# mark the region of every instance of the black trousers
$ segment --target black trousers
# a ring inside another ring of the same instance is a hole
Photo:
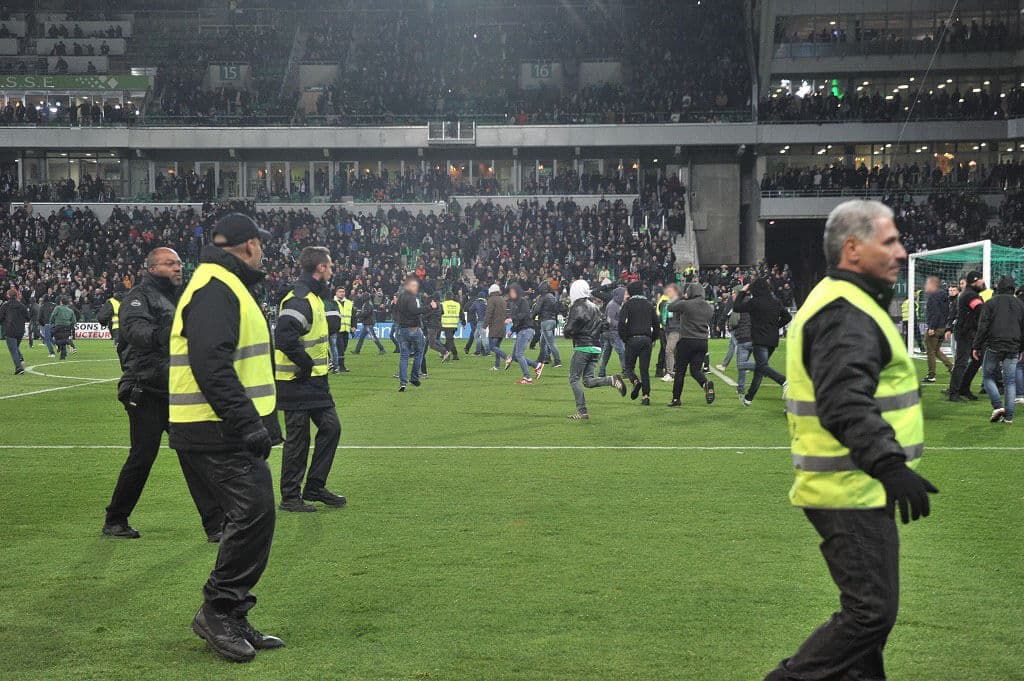
[[[863,510],[837,510],[805,509],[805,514],[822,538],[821,550],[833,579],[840,591],[841,610],[818,628],[801,646],[792,657],[783,661],[778,668],[767,676],[766,681],[856,680],[861,681],[884,681],[883,649],[897,616],[899,604],[899,539],[895,521],[883,509]]]
[[[625,339],[625,346],[624,359],[625,363],[624,370],[625,376],[635,383],[639,380],[643,396],[649,397],[651,391],[650,374],[650,366],[653,344],[650,336],[633,336]],[[639,360],[639,378],[635,370]]]
[[[666,369],[666,349],[667,335],[663,328],[660,332],[660,337],[659,350],[656,362],[656,375],[660,376],[664,374]]]
[[[441,328],[437,327],[430,327],[425,329],[428,348],[432,349],[438,352],[442,355],[446,352],[445,346],[441,344],[439,338],[441,334]]]
[[[332,406],[308,410],[285,410],[285,440],[283,450],[281,479],[280,483],[282,499],[300,499],[304,477],[306,481],[305,488],[311,491],[325,488],[327,476],[330,472],[340,438],[341,428],[336,408]],[[314,442],[314,450],[307,477],[307,461],[309,460],[310,426],[311,421],[316,425],[317,433]]]
[[[981,366],[981,362],[974,359],[972,353],[973,338],[957,338],[954,366],[950,380],[949,395],[965,395],[971,393],[971,385]]]
[[[131,444],[128,456],[122,467],[109,504],[106,509],[106,520],[107,524],[126,523],[137,504],[159,451],[162,437],[168,426],[168,402],[166,398],[144,393],[136,407],[126,406],[129,422]],[[199,513],[202,524],[207,536],[221,531],[225,521],[225,515],[213,489],[202,478],[195,469],[191,458],[184,456],[179,452],[178,457],[188,488]]]
[[[457,329],[453,328],[444,328],[442,329],[445,340],[444,346],[447,352],[451,353],[453,359],[458,359],[458,353],[455,341],[455,334]]]
[[[182,451],[181,455],[189,460],[201,479],[212,489],[219,505],[224,511],[226,519],[215,565],[203,589],[204,600],[217,610],[223,612],[245,612],[255,604],[256,599],[251,590],[259,580],[267,565],[275,527],[275,507],[272,477],[267,462],[247,451],[221,452],[215,453]]]
[[[675,372],[673,386],[673,400],[680,400],[687,366],[691,375],[702,389],[708,381],[703,371],[704,358],[708,351],[707,339],[692,339],[680,338],[675,347]]]
[[[350,331],[341,331],[338,333],[337,346],[340,366],[344,366],[344,359],[349,342],[350,336]]]
[[[474,321],[475,322],[470,322],[470,329],[467,341],[464,347],[464,354],[469,354],[473,346],[476,341],[478,322]]]

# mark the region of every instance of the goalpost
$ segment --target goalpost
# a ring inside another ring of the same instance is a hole
[[[972,270],[980,271],[986,284],[991,289],[994,284],[993,278],[1003,275],[1011,275],[1019,285],[1024,283],[1024,250],[995,244],[988,240],[984,240],[951,247],[911,254],[908,259],[907,282],[908,309],[907,322],[907,351],[913,356],[921,332],[919,322],[925,318],[924,311],[920,309],[924,302],[917,297],[922,295],[925,282],[929,276],[938,276],[941,286],[959,285],[959,280]]]

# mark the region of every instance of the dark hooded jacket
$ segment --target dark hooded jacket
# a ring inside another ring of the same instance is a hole
[[[714,308],[705,301],[705,291],[700,284],[695,282],[686,285],[683,289],[683,297],[674,301],[668,305],[669,312],[675,315],[679,324],[680,339],[707,339],[709,334],[709,324],[714,313]]]
[[[619,324],[620,314],[626,291],[625,287],[621,286],[615,288],[609,301],[605,307],[605,312],[611,330],[617,333]]]
[[[751,340],[753,344],[773,348],[777,347],[779,342],[779,330],[791,321],[792,317],[777,298],[772,295],[769,287],[764,279],[757,279],[753,283],[749,292],[739,291],[733,309],[742,313],[749,313],[751,322]]]
[[[516,333],[533,326],[533,320],[532,309],[521,288],[518,284],[514,284],[510,287],[510,291],[515,291],[516,297],[514,298],[510,295],[508,302],[508,316],[511,320],[511,332]]]
[[[534,316],[538,322],[553,320],[557,319],[559,311],[559,305],[555,297],[551,291],[550,286],[547,281],[542,281],[538,287],[539,296],[534,303]]]
[[[563,332],[564,336],[571,339],[574,347],[601,347],[601,336],[608,328],[608,322],[603,310],[588,298],[581,298],[571,305]]]
[[[181,291],[168,278],[155,276],[146,271],[139,282],[123,298],[119,313],[120,330],[117,347],[123,373],[118,390],[119,396],[126,396],[135,385],[149,392],[166,398],[168,390],[169,352],[169,339],[176,307]]]
[[[267,429],[274,445],[283,441],[276,411],[261,418],[234,370],[234,353],[237,347],[240,333],[240,311],[238,301],[226,284],[214,279],[195,292],[187,306],[182,310],[183,334],[188,340],[190,366],[202,393],[222,421],[218,422],[171,423],[169,429],[170,446],[174,449],[187,452],[222,452],[227,453],[245,451],[243,436],[262,425]],[[216,263],[234,273],[251,292],[264,280],[266,274],[250,267],[240,259],[217,246],[206,245],[200,253],[200,263]]]
[[[483,325],[488,328],[488,338],[504,338],[506,333],[505,321],[507,312],[507,307],[505,299],[499,291],[488,295],[484,317],[482,321]]]
[[[1024,303],[1014,295],[1015,283],[1011,277],[1005,276],[998,280],[995,294],[982,306],[976,334],[973,343],[973,349],[981,352],[988,350],[1003,354],[1015,354],[1024,351]]]
[[[2,326],[5,337],[15,339],[19,339],[23,338],[25,331],[25,325],[29,318],[29,310],[17,297],[4,303],[0,309],[0,320],[2,320]]]

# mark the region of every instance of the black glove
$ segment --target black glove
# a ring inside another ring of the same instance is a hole
[[[882,483],[886,493],[886,509],[889,516],[895,518],[895,506],[899,505],[901,520],[903,524],[908,524],[911,519],[917,520],[930,514],[930,506],[929,493],[938,493],[938,489],[933,486],[930,482],[902,463],[876,474],[876,478]]]
[[[246,449],[256,456],[264,460],[268,458],[271,452],[272,444],[269,433],[264,425],[260,423],[257,428],[252,429],[245,434],[243,438]]]

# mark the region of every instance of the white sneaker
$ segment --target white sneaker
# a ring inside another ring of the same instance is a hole
[[[1024,397],[1017,397],[1015,400],[1015,404],[1024,404]]]
[[[1005,409],[1001,408],[996,408],[998,409],[993,409],[992,413],[990,417],[990,423],[996,423],[1002,421],[1005,413]]]
[[[666,373],[662,378],[661,380],[664,382],[672,382],[674,381],[674,377],[670,373]]]
[[[55,354],[52,354],[52,353],[47,356],[50,358],[55,358]]]
[[[747,399],[744,397],[743,399],[742,397],[742,402],[745,407],[748,407],[752,405],[752,401]]]
[[[721,364],[716,364],[715,367],[717,371],[723,372],[727,369],[726,368],[725,366]]]

